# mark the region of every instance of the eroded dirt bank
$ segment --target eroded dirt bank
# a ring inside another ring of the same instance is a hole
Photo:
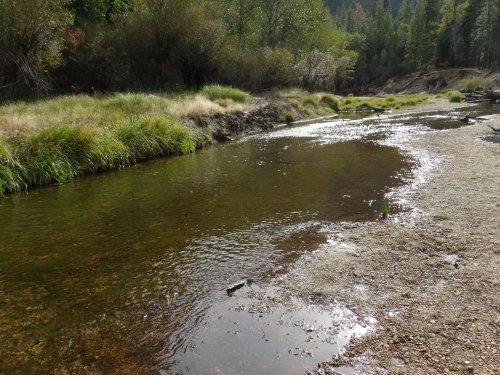
[[[498,268],[500,249],[500,149],[497,144],[483,141],[479,137],[492,131],[483,123],[460,129],[420,135],[410,141],[412,146],[440,159],[440,163],[415,190],[406,196],[411,205],[424,213],[415,217],[407,214],[398,220],[365,224],[347,224],[342,227],[343,242],[352,246],[344,247],[344,251],[321,252],[311,258],[302,260],[288,277],[290,287],[305,297],[323,302],[342,301],[357,314],[374,316],[378,321],[372,334],[353,340],[344,356],[320,365],[315,374],[336,374],[335,365],[348,364],[354,367],[357,374],[499,374],[500,370],[498,337],[500,337],[500,274]],[[487,123],[500,128],[500,116],[496,115]]]

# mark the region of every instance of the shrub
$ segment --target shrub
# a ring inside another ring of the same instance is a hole
[[[396,101],[396,97],[394,96],[390,96],[386,98],[385,97],[385,101],[389,103],[395,102]]]
[[[331,109],[337,112],[339,111],[339,104],[337,100],[331,95],[323,95],[321,101],[321,103],[327,106]]]
[[[296,68],[298,72],[302,86],[303,87],[311,91],[316,90],[322,90],[334,91],[337,76],[336,71],[336,66],[334,58],[331,54],[314,50],[304,57],[305,58],[297,64]]]
[[[448,93],[448,98],[450,102],[455,103],[460,103],[464,99],[464,95],[461,93],[457,91],[452,91]]]
[[[211,85],[205,86],[202,90],[202,94],[208,98],[209,100],[214,101],[224,99],[230,99],[236,102],[244,103],[248,101],[250,95],[240,90],[226,86]]]
[[[297,74],[294,65],[294,59],[292,54],[286,49],[268,50],[264,55],[264,62],[265,70],[263,75],[262,86],[269,88],[286,87],[296,83],[298,80]]]

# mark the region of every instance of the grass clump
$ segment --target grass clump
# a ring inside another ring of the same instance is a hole
[[[464,97],[464,95],[458,91],[450,91],[448,94],[448,98],[451,103],[459,103],[463,101]]]
[[[64,183],[74,178],[88,168],[91,162],[90,155],[91,150],[96,139],[91,128],[60,126],[56,126],[48,128],[41,129],[30,135],[20,147],[21,162],[25,168],[24,169],[23,178],[29,186],[40,186],[52,183]]]
[[[305,96],[302,102],[303,107],[304,106],[308,106],[317,107],[319,106],[319,101],[317,97],[313,95],[307,95],[309,96]]]
[[[11,147],[5,140],[0,138],[0,196],[3,196],[4,192],[10,191],[15,192],[22,190],[24,186],[23,182],[19,175],[21,169],[19,165],[13,156],[11,151]]]
[[[492,79],[481,77],[475,77],[470,79],[462,80],[459,85],[460,91],[470,93],[477,92],[481,92],[491,88],[493,83]]]
[[[290,111],[286,113],[285,118],[286,123],[289,124],[293,123],[296,119],[297,115],[295,111]]]
[[[31,186],[42,186],[54,183],[65,183],[83,174],[120,167],[141,160],[172,154],[186,154],[194,151],[200,141],[195,132],[172,118],[158,116],[133,119],[116,127],[100,128],[84,126],[55,125],[34,131],[21,140],[14,140],[13,146],[0,139],[0,194],[7,192],[16,192]]]
[[[450,220],[450,215],[446,213],[441,213],[434,216],[434,219],[438,221],[445,221]]]
[[[321,99],[321,104],[325,105],[332,110],[336,112],[338,112],[340,109],[339,102],[331,95],[323,95]]]
[[[227,86],[209,85],[203,88],[201,92],[206,97],[211,101],[215,101],[225,99],[230,99],[235,102],[242,103],[246,103],[249,99],[249,94],[245,92],[238,89]]]
[[[381,215],[382,218],[385,219],[388,217],[390,210],[388,198],[384,197],[381,203],[380,209]]]
[[[120,112],[127,115],[138,115],[149,112],[152,110],[155,104],[154,96],[149,97],[149,98],[142,94],[118,94],[106,100],[102,104],[103,108]]]
[[[147,117],[131,121],[119,127],[116,131],[117,139],[123,143],[128,150],[133,161],[148,159],[164,155],[179,154],[186,154],[195,151],[195,140],[189,129],[172,118],[168,119],[163,117]]]

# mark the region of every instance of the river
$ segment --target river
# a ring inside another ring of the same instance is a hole
[[[326,332],[318,333],[317,345],[310,351],[298,347],[296,335],[321,331],[309,326],[307,318],[328,326],[335,316],[351,314],[334,306],[327,310],[309,305],[298,298],[293,301],[294,309],[278,307],[266,315],[247,308],[260,298],[272,298],[273,290],[269,285],[296,259],[329,241],[329,226],[337,222],[378,220],[381,198],[409,182],[419,161],[412,153],[397,146],[401,138],[420,132],[435,131],[461,126],[462,113],[433,113],[429,115],[386,115],[355,119],[346,116],[279,128],[269,132],[246,136],[234,142],[211,147],[191,155],[148,162],[119,171],[82,178],[72,183],[35,190],[0,200],[0,372],[7,374],[117,373],[122,374],[234,374],[299,373],[330,356],[342,343],[328,341]],[[237,281],[251,279],[246,293],[230,297],[225,289]],[[364,332],[367,326],[352,325],[341,329],[343,336]],[[392,212],[410,209],[393,201]],[[477,107],[476,113],[490,114],[490,107]],[[278,324],[279,320],[301,324]]]

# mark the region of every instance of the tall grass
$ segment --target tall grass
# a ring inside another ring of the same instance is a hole
[[[43,128],[28,134],[25,138],[13,138],[10,142],[0,139],[0,194],[17,191],[33,186],[42,186],[54,183],[65,183],[81,175],[124,166],[142,160],[172,154],[178,155],[193,152],[200,143],[200,138],[198,133],[173,119],[159,116],[155,117],[148,116],[130,120],[117,127],[99,128],[80,126],[56,125]]]
[[[332,95],[328,95],[326,94],[322,96],[321,100],[321,104],[323,104],[337,113],[340,109],[339,103]]]
[[[238,89],[226,86],[209,85],[202,88],[202,94],[206,96],[209,100],[214,101],[219,100],[230,99],[234,101],[234,102],[245,103],[247,102],[250,96],[246,93]]]
[[[11,146],[4,140],[0,138],[0,197],[7,191],[17,192],[23,189],[24,185],[23,181],[20,175],[22,168],[18,164],[14,158],[11,152]]]
[[[461,92],[457,91],[449,91],[447,95],[448,98],[451,103],[459,103],[463,101],[464,97],[464,96]]]
[[[470,93],[477,92],[481,92],[491,88],[493,83],[492,79],[481,77],[474,77],[469,79],[463,80],[459,83],[459,87],[460,91]]]

